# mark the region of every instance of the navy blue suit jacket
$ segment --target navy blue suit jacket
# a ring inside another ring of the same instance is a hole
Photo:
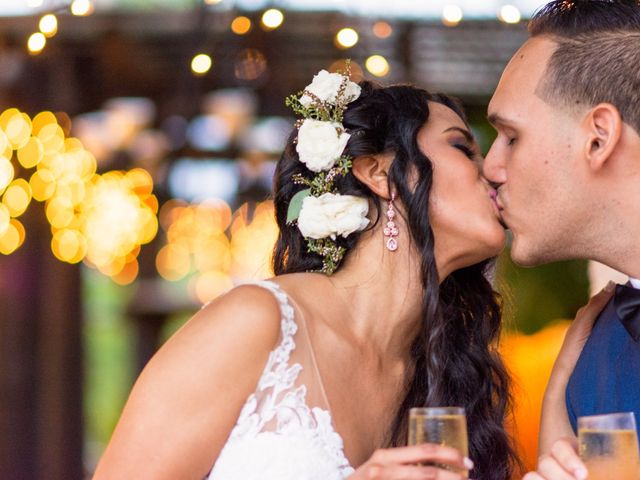
[[[623,412],[635,412],[636,423],[640,421],[640,342],[636,342],[627,331],[616,314],[612,301],[610,301],[597,320],[569,381],[566,393],[566,400],[569,416],[573,429],[577,432],[577,417],[581,416]]]

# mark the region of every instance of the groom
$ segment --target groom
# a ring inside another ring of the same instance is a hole
[[[536,14],[529,25],[530,38],[513,57],[504,72],[488,110],[489,118],[499,133],[484,162],[484,175],[498,188],[497,202],[506,224],[513,233],[512,257],[519,265],[530,266],[559,260],[580,258],[597,260],[632,277],[628,285],[616,287],[615,296],[600,315],[582,352],[566,389],[566,404],[573,431],[567,432],[572,439],[559,439],[541,458],[537,473],[529,473],[525,479],[581,479],[586,477],[586,471],[575,450],[576,417],[593,414],[630,411],[640,420],[640,279],[640,259],[640,6],[637,0],[554,0]]]

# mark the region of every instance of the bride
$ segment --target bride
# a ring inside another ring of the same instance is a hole
[[[451,99],[410,86],[378,87],[366,81],[357,86],[342,75],[321,71],[301,95],[289,97],[288,103],[301,117],[278,164],[275,181],[275,209],[280,232],[274,254],[275,277],[269,281],[240,286],[207,305],[162,347],[138,378],[94,479],[212,479],[219,480],[460,479],[504,480],[510,478],[517,462],[503,423],[509,406],[509,378],[495,347],[500,333],[500,302],[486,277],[506,239],[493,198],[494,192],[480,174],[481,156],[460,108]],[[415,406],[450,406],[466,408],[470,460],[455,450],[436,445],[406,446],[408,409]]]

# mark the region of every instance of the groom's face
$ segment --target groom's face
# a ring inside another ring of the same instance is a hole
[[[579,131],[578,119],[561,108],[546,103],[536,92],[545,75],[547,62],[555,49],[555,42],[545,38],[532,38],[514,56],[506,68],[488,108],[488,118],[497,130],[497,137],[486,157],[483,167],[484,176],[498,187],[497,202],[506,224],[513,232],[512,258],[521,265],[533,265],[569,257],[567,235],[575,234],[575,227],[581,220],[573,193],[580,176],[575,167],[579,155],[577,135]]]

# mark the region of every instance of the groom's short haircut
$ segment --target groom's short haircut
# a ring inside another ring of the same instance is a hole
[[[548,103],[559,104],[568,108],[590,107],[602,103],[610,103],[618,109],[624,121],[640,133],[640,0],[556,0],[549,3],[536,13],[529,24],[529,32],[532,37],[549,36],[558,46],[549,60],[545,74],[535,93]]]

